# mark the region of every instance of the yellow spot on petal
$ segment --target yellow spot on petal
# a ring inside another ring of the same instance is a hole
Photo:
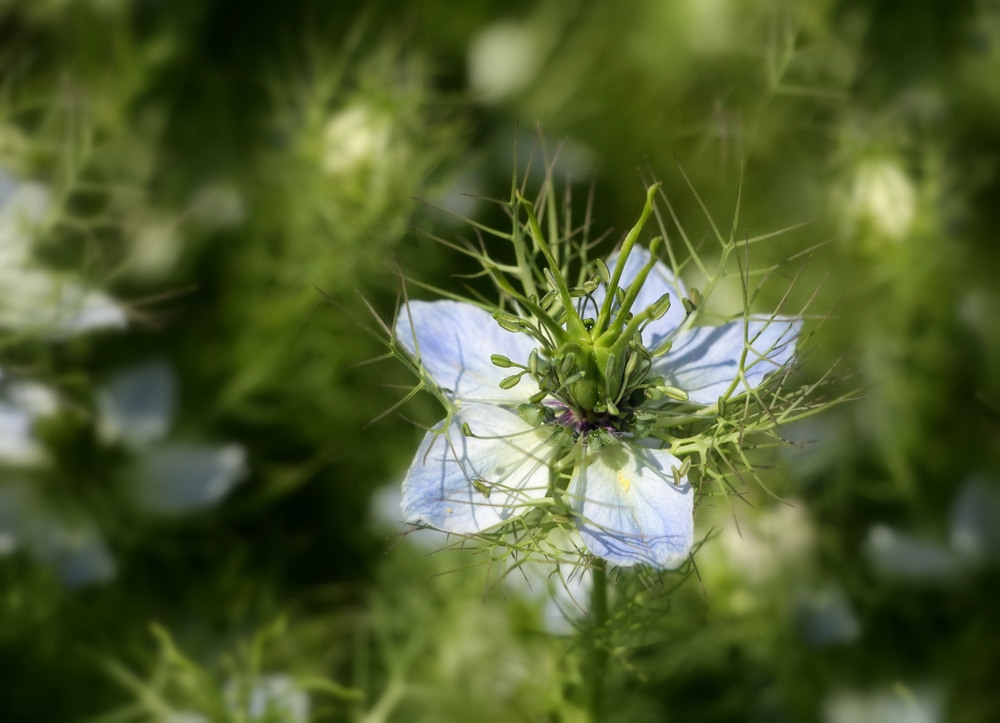
[[[630,488],[631,484],[630,480],[625,476],[623,472],[619,471],[617,477],[618,475],[618,480],[624,492],[628,492]]]

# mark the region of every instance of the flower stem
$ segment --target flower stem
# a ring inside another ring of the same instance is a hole
[[[605,560],[595,560],[592,569],[592,585],[590,597],[591,637],[589,644],[587,664],[587,699],[589,719],[592,723],[599,723],[603,720],[604,700],[604,685],[608,657],[607,634],[608,612],[607,577]]]

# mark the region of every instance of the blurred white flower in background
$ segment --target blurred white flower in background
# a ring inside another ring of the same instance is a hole
[[[855,169],[848,210],[853,221],[862,227],[871,229],[884,238],[898,240],[904,237],[913,225],[917,210],[917,191],[911,179],[897,161],[889,158],[874,157],[865,159]]]
[[[231,715],[225,720],[244,721],[248,723],[268,723],[274,721],[285,723],[308,723],[310,719],[311,705],[309,696],[292,677],[282,674],[260,675],[248,683],[231,679],[224,687],[223,694],[227,712]],[[208,723],[215,719],[198,712],[178,710],[166,714],[164,723]]]
[[[226,686],[224,693],[230,711],[246,715],[250,721],[279,720],[285,723],[307,723],[310,719],[310,700],[308,695],[292,677],[280,674],[258,676],[249,687],[230,681]]]
[[[51,205],[51,194],[45,187],[35,183],[22,182],[0,169],[0,326],[9,330],[35,332],[58,338],[97,329],[123,327],[128,323],[124,308],[102,291],[85,287],[70,274],[53,271],[37,265],[33,258],[33,246],[36,234],[41,230]]]
[[[853,643],[862,635],[861,626],[850,600],[837,582],[815,580],[816,531],[805,502],[797,500],[759,509],[749,509],[735,522],[729,509],[725,507],[714,509],[703,505],[699,525],[704,530],[710,526],[719,530],[717,536],[710,538],[699,550],[698,569],[702,581],[711,592],[712,599],[739,616],[765,611],[771,616],[776,606],[789,616],[789,622],[810,646],[823,647]]]
[[[322,159],[322,169],[331,176],[351,175],[382,164],[391,150],[393,135],[393,121],[389,114],[368,103],[357,103],[344,108],[330,118],[324,129],[324,149]]]
[[[182,241],[175,222],[162,222],[160,223],[147,223],[137,230],[131,237],[132,244],[126,269],[129,276],[141,281],[146,282],[160,279],[169,275],[176,265],[182,250]]]
[[[699,527],[718,526],[718,536],[700,549],[699,568],[703,575],[720,577],[718,589],[730,587],[726,580],[739,580],[737,591],[742,591],[753,599],[757,597],[746,590],[744,583],[752,588],[767,588],[779,580],[795,576],[812,559],[815,543],[815,530],[804,503],[796,500],[740,515],[738,523],[734,521],[728,508],[719,508],[714,516],[706,511],[699,520]]]
[[[245,199],[237,187],[229,183],[221,182],[206,185],[197,191],[191,203],[190,219],[202,226],[211,229],[226,228],[242,224],[246,219],[247,212]]]
[[[824,702],[822,707],[824,723],[942,723],[945,719],[941,694],[936,688],[927,687],[911,688],[898,685],[865,692],[853,690],[842,690],[829,695]]]
[[[468,82],[473,96],[487,103],[495,103],[512,98],[527,88],[533,81],[541,68],[546,52],[542,44],[541,35],[532,25],[510,21],[502,21],[489,26],[473,39],[468,50]]]
[[[44,458],[44,450],[34,436],[33,427],[37,419],[54,414],[58,411],[58,401],[54,392],[49,388],[34,382],[23,380],[5,380],[0,383],[0,464],[19,466],[30,466],[42,462]]]

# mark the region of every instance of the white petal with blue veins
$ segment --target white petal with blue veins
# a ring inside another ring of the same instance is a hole
[[[524,375],[518,385],[508,390],[498,388],[500,381],[519,370],[495,367],[490,360],[491,355],[499,354],[521,364],[526,364],[531,351],[539,345],[526,334],[509,332],[501,328],[488,312],[470,304],[448,300],[432,302],[412,301],[400,311],[395,330],[397,339],[410,355],[419,359],[435,382],[460,400],[512,405],[524,402],[539,389],[531,376]]]
[[[467,404],[456,413],[445,428],[443,422],[425,436],[403,481],[402,515],[405,523],[428,525],[447,532],[466,534],[481,532],[527,511],[533,502],[547,497],[549,483],[550,429],[531,427],[516,414],[494,405]],[[466,423],[474,436],[468,437],[461,432]]]
[[[740,362],[744,347],[745,322],[741,320],[715,327],[696,327],[679,332],[670,351],[654,360],[651,375],[664,377],[667,383],[688,393],[690,402],[707,405],[715,403],[729,388],[740,372]],[[759,387],[768,375],[787,366],[794,358],[796,342],[801,329],[801,319],[778,317],[768,321],[749,321],[746,325],[749,348],[744,365],[744,374],[747,384],[740,380],[731,396],[738,396],[750,389]]]
[[[656,303],[665,294],[669,294],[671,304],[665,315],[658,320],[650,322],[641,333],[643,344],[651,351],[661,345],[673,331],[683,323],[686,315],[681,299],[688,294],[684,285],[664,263],[656,261],[631,308],[631,314],[637,314]],[[635,245],[627,258],[619,284],[620,288],[625,289],[635,280],[643,267],[651,259],[651,253],[644,247]],[[613,274],[619,255],[617,251],[608,256],[607,265]],[[593,295],[598,307],[602,304],[607,290],[603,286]]]
[[[578,529],[591,554],[623,567],[644,564],[661,569],[674,569],[686,560],[693,544],[693,492],[685,477],[676,485],[672,469],[681,467],[681,461],[667,452],[631,446],[625,443],[605,447],[595,454],[586,456],[576,467],[568,489],[571,504],[579,517]]]

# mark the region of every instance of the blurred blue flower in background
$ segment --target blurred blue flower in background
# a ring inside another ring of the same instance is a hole
[[[206,509],[223,499],[245,475],[245,452],[241,446],[234,444],[217,445],[198,442],[167,441],[175,410],[176,382],[170,367],[163,361],[156,360],[138,365],[117,374],[97,393],[101,437],[110,442],[120,442],[136,454],[136,472],[130,486],[136,502],[144,511],[166,515],[190,513]]]
[[[5,379],[0,384],[0,462],[3,466],[0,489],[0,554],[10,554],[21,548],[53,572],[66,587],[75,588],[107,582],[116,574],[116,564],[100,527],[86,510],[54,498],[33,478],[39,474],[65,477],[65,471],[52,470],[47,450],[34,431],[38,420],[59,415],[64,410],[56,392],[47,386],[30,380]],[[165,441],[173,418],[176,392],[173,375],[166,364],[156,360],[117,374],[98,394],[97,424],[104,441],[123,443],[135,456],[125,487],[134,504],[145,513],[165,515],[192,513],[207,509],[225,497],[246,472],[244,450],[239,445]]]

